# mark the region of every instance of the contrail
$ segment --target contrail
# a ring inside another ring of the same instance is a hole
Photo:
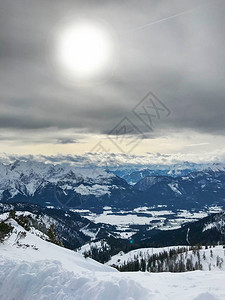
[[[136,28],[133,30],[140,30],[153,25],[163,22],[176,17],[186,14],[199,8],[200,7],[205,6],[203,5],[201,6],[187,10],[184,11],[177,14],[172,15],[168,17],[162,19],[149,23],[146,24],[142,26]]]

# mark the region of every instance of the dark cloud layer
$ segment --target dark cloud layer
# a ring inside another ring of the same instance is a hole
[[[225,48],[224,20],[225,4],[223,0],[191,1],[177,0],[169,1],[165,0],[155,1],[144,0],[138,1],[86,1],[58,0],[54,1],[0,0],[0,86],[1,90],[0,101],[0,127],[5,128],[30,130],[52,128],[64,129],[71,128],[78,131],[104,133],[110,131],[125,115],[143,131],[147,132],[148,128],[132,114],[132,109],[149,90],[153,91],[173,113],[167,118],[163,116],[157,126],[165,134],[174,130],[190,129],[204,133],[223,134],[225,126],[224,112],[225,108],[225,67],[224,47]],[[52,63],[53,43],[58,26],[68,19],[75,20],[80,14],[103,19],[114,31],[118,47],[118,62],[113,75],[104,82],[87,87],[69,84],[58,76],[55,68]],[[144,25],[187,10],[187,13],[169,20],[139,29]],[[58,143],[73,143],[73,139],[64,139],[59,136]]]

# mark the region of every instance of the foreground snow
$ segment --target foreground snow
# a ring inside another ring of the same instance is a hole
[[[143,273],[139,272],[127,273],[121,273],[110,267],[85,258],[79,254],[50,243],[40,238],[36,231],[26,232],[26,237],[21,237],[21,232],[25,232],[24,228],[20,226],[13,220],[9,220],[14,227],[13,232],[9,239],[0,244],[0,300],[45,300],[140,300],[148,300],[152,299],[157,300],[171,299],[176,300],[208,300],[225,299],[224,276],[224,271],[199,271],[183,273]]]
[[[140,284],[134,281],[130,278],[124,278],[112,275],[116,272],[110,272],[110,276],[106,277],[107,272],[102,274],[94,271],[92,274],[80,272],[74,268],[74,272],[70,272],[62,267],[62,264],[58,261],[43,261],[31,263],[25,262],[18,262],[6,260],[0,260],[0,280],[1,284],[0,291],[0,299],[5,300],[19,299],[26,300],[46,299],[50,300],[73,299],[81,300],[92,299],[100,300],[113,299],[122,299],[126,300],[137,299],[150,299],[148,296],[148,291],[143,289]]]
[[[94,272],[86,274],[78,271],[70,272],[64,268],[59,261],[49,261],[45,260],[38,262],[18,262],[11,260],[0,258],[0,299],[5,300],[19,299],[22,300],[34,300],[38,299],[59,300],[63,299],[84,300],[90,299],[97,300],[146,300],[150,299],[161,300],[167,299],[181,300],[208,300],[225,299],[225,290],[223,286],[224,280],[224,272],[208,272],[198,271],[186,273],[160,273],[156,274],[144,273]]]

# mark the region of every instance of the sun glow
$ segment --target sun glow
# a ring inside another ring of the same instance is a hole
[[[62,30],[57,41],[57,59],[66,74],[67,75],[75,79],[93,79],[102,76],[110,70],[113,64],[114,48],[113,39],[109,32],[104,27],[94,23],[92,24],[85,22],[71,25]]]

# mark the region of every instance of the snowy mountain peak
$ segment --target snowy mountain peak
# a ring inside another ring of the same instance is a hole
[[[91,187],[97,184],[102,186],[102,194],[107,194],[107,187],[116,175],[108,173],[106,171],[99,169],[98,172],[91,169],[83,168],[77,168],[67,165],[58,165],[46,164],[42,162],[34,161],[30,160],[30,161],[17,160],[9,165],[4,164],[0,164],[0,197],[3,198],[4,192],[8,193],[7,199],[13,198],[17,195],[23,195],[27,197],[32,196],[32,198],[37,190],[50,184],[61,188],[64,190],[73,190],[79,192],[79,184],[87,184]],[[94,194],[96,189],[92,188]]]

